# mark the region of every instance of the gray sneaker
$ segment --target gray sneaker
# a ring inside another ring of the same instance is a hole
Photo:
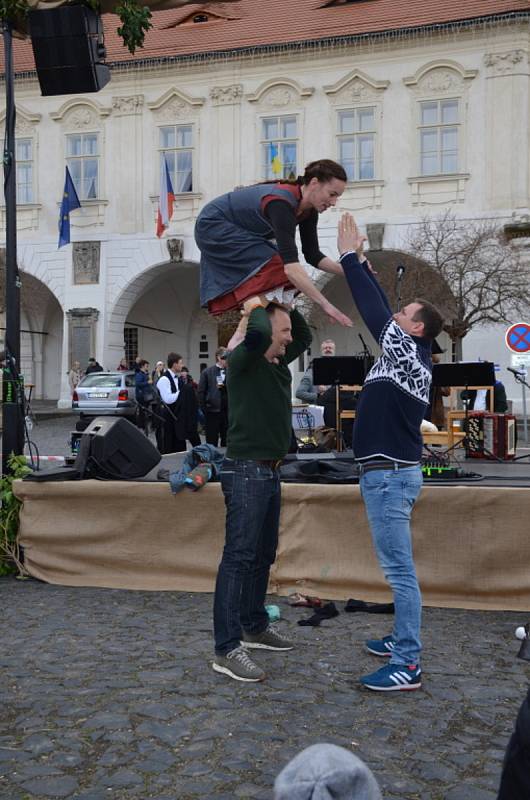
[[[280,634],[275,626],[270,624],[265,631],[258,634],[252,634],[243,632],[243,638],[241,643],[245,648],[258,649],[264,649],[278,651],[285,651],[292,650],[294,646],[292,642]]]
[[[265,679],[265,672],[257,665],[252,660],[245,649],[241,646],[232,650],[225,656],[216,655],[213,664],[214,671],[225,674],[236,680],[246,682],[257,682]]]

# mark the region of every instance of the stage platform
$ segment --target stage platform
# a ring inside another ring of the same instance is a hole
[[[53,584],[149,590],[212,592],[224,537],[224,502],[219,484],[211,483],[195,494],[186,490],[173,497],[167,482],[155,480],[160,467],[172,469],[183,457],[169,457],[143,480],[127,482],[93,480],[55,483],[15,482],[15,494],[23,501],[19,539],[30,575]],[[458,466],[484,476],[480,481],[425,484],[413,516],[414,552],[425,606],[530,611],[530,460],[509,464],[467,460]],[[354,597],[370,601],[386,601],[391,598],[374,555],[358,485],[284,484],[278,557],[271,574],[270,590],[282,596],[297,591],[337,600]]]

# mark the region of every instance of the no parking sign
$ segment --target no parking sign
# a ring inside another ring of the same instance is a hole
[[[520,354],[526,353],[530,353],[530,324],[522,322],[511,325],[506,332],[505,339],[506,345],[512,352]]]

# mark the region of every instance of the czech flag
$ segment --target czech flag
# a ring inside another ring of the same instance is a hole
[[[277,145],[271,142],[269,145],[270,151],[270,161],[272,172],[274,176],[278,177],[282,175],[283,167],[280,159]]]
[[[173,214],[173,206],[175,197],[165,156],[161,158],[160,191],[156,229],[156,235],[160,238],[168,227]]]

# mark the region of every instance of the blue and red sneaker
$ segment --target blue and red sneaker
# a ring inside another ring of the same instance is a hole
[[[413,690],[421,688],[421,669],[419,665],[405,665],[389,664],[384,666],[375,672],[362,677],[360,681],[363,686],[374,691],[404,691]]]
[[[395,647],[395,640],[391,634],[378,640],[367,640],[365,643],[367,650],[374,655],[385,657],[390,657]]]

